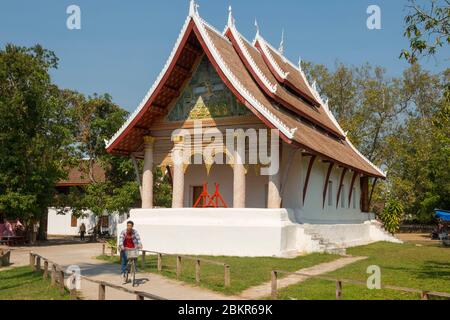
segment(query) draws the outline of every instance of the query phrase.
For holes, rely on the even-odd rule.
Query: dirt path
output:
[[[355,262],[366,259],[366,257],[344,257],[337,260],[317,265],[307,268],[299,270],[296,272],[311,276],[324,274],[330,272],[337,270]],[[247,299],[259,299],[270,296],[271,292],[271,282],[266,282],[266,283],[247,289],[240,294],[240,297]],[[308,280],[309,276],[291,275],[284,278],[278,280],[278,289],[279,289]]]

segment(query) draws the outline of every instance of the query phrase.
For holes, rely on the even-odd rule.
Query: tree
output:
[[[384,156],[383,151],[386,137],[394,130],[397,119],[405,109],[399,102],[399,96],[400,90],[398,80],[386,78],[384,69],[380,67],[373,67],[368,64],[358,67],[349,67],[337,62],[334,71],[330,71],[326,66],[304,62],[302,66],[311,82],[317,80],[320,94],[328,98],[330,108],[344,130],[348,132],[349,138],[368,159],[379,165],[383,165]]]
[[[450,205],[449,200],[449,191],[448,182],[450,178],[450,163],[449,159],[450,142],[448,112],[449,101],[445,94],[445,86],[448,80],[445,79],[445,73],[440,77],[423,70],[416,65],[405,71],[403,86],[404,95],[409,97],[408,106],[408,112],[394,134],[389,137],[387,145],[390,152],[387,161],[389,180],[385,190],[391,197],[400,200],[406,212],[422,222],[428,222],[433,219],[433,209],[439,207],[446,208]]]
[[[156,207],[167,208],[172,208],[172,187],[168,177],[168,175],[163,174],[162,170],[158,168],[155,173],[154,180],[154,202]]]
[[[450,0],[433,0],[429,1],[429,6],[420,6],[414,0],[410,0],[409,12],[405,19],[406,29],[404,35],[409,39],[410,45],[410,50],[404,49],[400,56],[406,59],[412,64],[416,63],[421,56],[430,56],[435,54],[439,48],[450,43]]]
[[[55,201],[60,213],[65,214],[69,207],[75,217],[84,217],[88,209],[97,217],[94,233],[95,237],[99,229],[101,216],[109,214],[121,214],[128,213],[130,208],[138,203],[139,189],[134,174],[134,170],[130,159],[114,156],[106,153],[105,146],[105,140],[109,139],[122,125],[128,113],[114,103],[109,95],[96,95],[86,98],[81,94],[75,92],[65,91],[66,98],[71,102],[70,117],[71,128],[74,138],[75,152],[76,156],[72,164],[78,166],[89,178],[91,183],[87,186],[82,188],[73,188],[68,195],[60,195]],[[105,180],[98,181],[94,173],[94,164],[100,165],[105,170]]]
[[[421,221],[429,221],[433,216],[433,209],[437,207],[446,208],[450,206],[449,200],[450,162],[449,112],[450,104],[448,87],[450,76],[450,69],[438,76],[422,69],[418,64],[411,65],[401,77],[387,78],[384,69],[367,64],[357,67],[350,67],[337,63],[334,71],[324,66],[305,62],[303,68],[310,80],[317,80],[320,93],[330,99],[330,108],[351,140],[367,158],[388,172],[387,180],[376,185],[372,203],[385,203],[392,200],[398,201],[409,215]]]
[[[57,181],[65,176],[63,168],[71,153],[71,135],[67,125],[69,121],[67,113],[67,105],[60,91],[51,81],[49,70],[58,67],[58,59],[54,53],[45,49],[38,45],[28,48],[8,44],[0,52],[0,210],[10,217],[19,218],[27,223],[44,222],[46,217],[47,209],[54,195],[54,186]],[[41,228],[40,237],[44,237],[44,228]]]
[[[404,214],[404,210],[402,204],[398,201],[394,199],[390,199],[380,215],[380,217],[383,222],[385,230],[393,234],[394,234],[398,231]]]

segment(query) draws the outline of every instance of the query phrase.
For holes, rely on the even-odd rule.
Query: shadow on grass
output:
[[[10,277],[0,278],[0,280],[4,281],[7,280],[16,280],[16,284],[12,285],[5,284],[7,285],[4,286],[0,286],[0,290],[4,290],[11,289],[23,286],[25,284],[29,285],[35,283],[42,281],[42,274],[38,274],[33,272],[28,272],[18,276]],[[22,278],[26,278],[27,279],[22,279]]]
[[[450,263],[446,263],[437,261],[426,261],[422,269],[419,273],[419,277],[426,279],[439,277],[441,280],[450,281]]]
[[[33,271],[27,271],[29,272],[19,273],[14,273],[10,276],[1,276],[1,273],[0,276],[0,280],[2,280],[2,281],[15,279],[27,277],[30,278],[32,278],[37,274]],[[11,270],[7,270],[4,272],[12,271],[13,269]]]

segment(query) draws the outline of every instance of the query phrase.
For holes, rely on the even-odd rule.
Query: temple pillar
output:
[[[184,208],[184,173],[183,152],[183,148],[184,140],[182,136],[178,136],[173,138],[174,146],[172,153],[172,157],[174,165],[173,174],[173,187],[172,208]]]
[[[281,156],[282,146],[280,142],[279,147],[279,154],[277,155],[278,159],[274,158],[276,155],[272,156],[272,161],[278,161],[278,170],[277,170],[268,176],[268,196],[267,203],[268,209],[277,209],[281,208],[281,204],[282,200],[281,195]]]
[[[233,208],[246,208],[246,170],[244,164],[245,154],[245,150],[243,155],[239,150],[236,150],[234,156],[234,165],[233,169],[234,173],[233,190]]]
[[[153,208],[153,148],[155,139],[147,135],[144,139],[144,164],[142,182],[142,209],[149,209]]]
[[[279,209],[281,206],[281,202],[280,185],[281,187],[280,178],[280,174],[278,173],[273,175],[269,175],[268,190],[268,208],[271,209]]]

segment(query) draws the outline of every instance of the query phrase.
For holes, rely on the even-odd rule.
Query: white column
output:
[[[273,175],[269,175],[268,188],[268,208],[271,209],[278,209],[281,207],[281,203],[280,186],[281,185],[280,180],[280,176],[279,171],[278,173]]]
[[[234,171],[233,194],[233,208],[246,208],[246,170],[244,165],[245,155],[245,148],[241,148],[240,149],[238,145],[234,153]]]
[[[153,208],[153,148],[155,139],[147,135],[144,139],[144,164],[142,182],[142,209],[149,209]]]
[[[184,171],[183,154],[183,150],[184,140],[182,136],[178,136],[173,138],[174,143],[174,147],[172,153],[172,158],[174,166],[173,175],[173,187],[172,208],[184,208]]]
[[[280,142],[279,146],[280,150],[278,159],[274,158],[275,154],[272,158],[272,161],[278,161],[279,163],[277,171],[272,174],[268,176],[268,200],[267,198],[268,209],[279,209],[281,206],[281,164],[282,164],[281,159],[281,154],[282,146]]]

